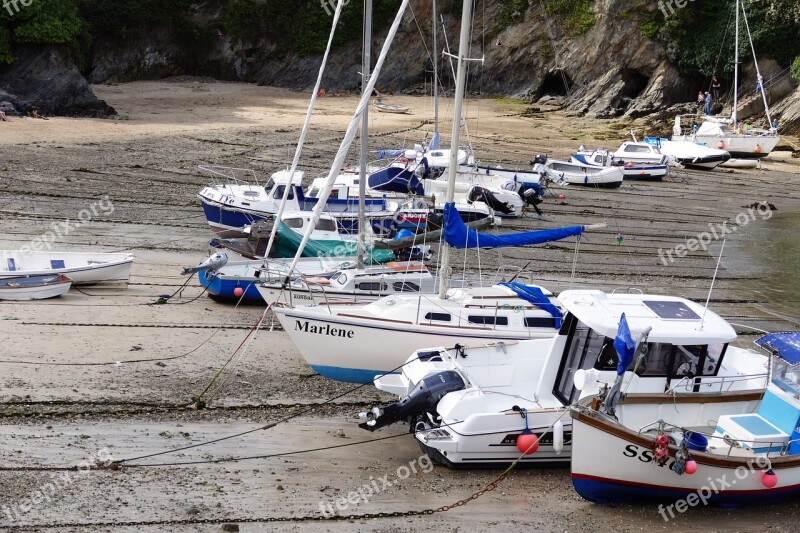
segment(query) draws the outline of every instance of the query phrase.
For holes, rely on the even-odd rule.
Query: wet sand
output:
[[[207,299],[195,281],[166,305],[150,305],[161,295],[174,293],[183,282],[179,269],[204,259],[210,235],[195,195],[210,180],[196,169],[202,162],[256,168],[262,178],[286,165],[303,120],[308,95],[276,89],[199,80],[174,80],[96,87],[96,92],[126,118],[112,121],[55,118],[48,121],[20,119],[0,124],[0,230],[0,248],[18,248],[108,194],[115,210],[60,238],[53,249],[130,250],[136,255],[130,286],[74,290],[56,301],[0,304],[0,509],[0,526],[33,531],[44,525],[188,520],[192,523],[94,527],[114,531],[219,531],[224,521],[239,522],[242,531],[287,530],[333,531],[504,530],[710,530],[795,529],[797,504],[742,510],[695,508],[667,524],[652,505],[599,506],[584,501],[572,491],[568,468],[515,470],[499,487],[462,507],[431,515],[334,522],[299,521],[272,523],[266,519],[321,517],[320,507],[387,475],[396,481],[398,469],[420,457],[413,439],[400,425],[370,435],[357,427],[356,412],[391,398],[368,386],[357,390],[313,375],[282,331],[273,330],[269,315],[203,398],[211,407],[202,411],[186,408],[207,386],[262,316],[263,308],[226,306]],[[800,213],[798,161],[786,153],[771,155],[759,171],[679,173],[662,183],[627,182],[617,191],[567,187],[545,201],[543,219],[533,215],[504,223],[504,228],[520,229],[600,222],[608,224],[582,244],[573,277],[574,242],[482,254],[481,263],[492,276],[499,265],[516,265],[556,292],[569,287],[630,288],[677,294],[704,302],[717,260],[702,249],[665,266],[658,254],[761,201],[772,202],[782,216]],[[579,144],[614,146],[624,138],[628,124],[576,119],[547,109],[520,117],[528,105],[473,99],[469,108],[471,138],[480,158],[524,166],[535,152],[564,157]],[[739,325],[740,344],[749,345],[755,335],[746,326],[775,330],[800,328],[797,286],[774,294],[760,289],[782,270],[725,268],[724,260],[710,306]],[[419,471],[340,513],[350,514],[419,510],[453,503],[481,489],[498,475],[497,471],[452,471],[436,465],[430,472]],[[304,414],[272,429],[136,463],[166,463],[268,455],[388,438],[351,447],[217,464],[144,467],[71,474],[71,480],[26,512],[19,506],[62,473],[12,468],[74,465],[106,449],[116,460],[155,453],[246,431],[300,412]],[[302,165],[311,174],[322,173],[338,145],[356,97],[321,98]],[[393,100],[412,107],[413,115],[372,114],[373,149],[408,145],[430,135],[431,99],[399,96]],[[733,239],[767,239],[776,218],[752,220]],[[788,270],[797,249],[772,250],[782,256],[781,269]],[[56,530],[83,531],[84,527],[66,526]],[[317,405],[343,393],[333,404]],[[451,126],[442,124],[445,143]],[[473,255],[464,264],[478,264]]]

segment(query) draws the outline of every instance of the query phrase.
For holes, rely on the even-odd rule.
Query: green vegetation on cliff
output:
[[[639,5],[643,15],[640,20],[640,28],[646,36],[656,39],[665,47],[668,56],[684,74],[709,76],[714,73],[728,78],[732,75],[734,67],[734,0],[694,0],[682,9],[666,1],[659,5],[664,7],[653,11],[651,6]],[[800,10],[798,0],[752,0],[745,4],[756,51],[760,58],[773,58],[783,65],[788,65],[800,52],[800,41],[796,36],[800,30],[800,18],[786,15],[791,10]],[[751,55],[745,26],[742,20],[740,31],[740,61],[746,61]]]
[[[35,45],[46,44],[63,46],[71,50],[79,63],[90,42],[90,37],[86,22],[80,17],[77,6],[68,0],[33,0],[27,7],[20,2],[4,4],[0,12],[0,63],[10,63],[14,61],[13,48],[19,45]]]

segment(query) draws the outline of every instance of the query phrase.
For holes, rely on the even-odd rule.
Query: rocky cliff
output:
[[[484,57],[483,64],[471,63],[468,89],[474,93],[515,96],[535,101],[547,95],[559,99],[573,114],[604,118],[624,116],[634,118],[661,112],[677,104],[691,102],[708,81],[682,75],[659,43],[643,35],[641,18],[658,8],[656,2],[640,4],[634,12],[627,0],[597,0],[586,3],[589,17],[578,30],[567,17],[543,11],[541,2],[527,2],[527,9],[508,12],[509,2],[487,2],[474,17],[471,57]],[[258,42],[241,42],[216,29],[213,39],[198,49],[179,44],[176,36],[163,28],[155,27],[133,39],[112,43],[95,42],[87,77],[91,83],[161,78],[176,75],[196,75],[302,89],[312,86],[322,57],[275,54],[279,44],[265,39]],[[431,2],[424,0],[414,0],[397,36],[378,86],[385,90],[414,90],[430,82]],[[358,89],[360,65],[360,43],[353,41],[333,51],[322,86],[334,91]],[[212,0],[194,6],[194,21],[208,28],[222,28],[220,3]],[[800,113],[792,103],[781,105],[784,124],[790,129],[800,126]],[[458,39],[459,20],[451,15],[444,15],[446,34],[452,46]],[[775,90],[774,96],[790,94],[790,101],[796,100],[795,83],[785,76],[780,90]],[[387,21],[376,21],[376,26],[385,28],[375,33],[373,58],[384,40]],[[102,108],[76,97],[72,110],[84,105],[89,114],[103,114]],[[449,63],[440,61],[443,86],[452,86]],[[446,39],[439,34],[440,53]],[[760,113],[755,103],[752,114]],[[78,93],[85,93],[85,87],[79,87]]]

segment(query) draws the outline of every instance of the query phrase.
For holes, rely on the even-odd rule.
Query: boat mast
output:
[[[364,268],[365,242],[366,235],[365,204],[367,174],[368,154],[369,106],[367,106],[362,114],[359,184],[358,234],[357,241],[357,260],[358,268]],[[362,60],[362,98],[366,94],[370,71],[371,61],[372,11],[372,0],[365,0],[364,19],[364,24],[363,28],[364,36]]]
[[[433,79],[434,117],[434,138],[439,133],[439,114],[438,91],[439,82],[438,73],[438,63],[437,32],[437,13],[436,0],[433,0],[432,5],[432,28],[433,34],[432,38],[433,62],[433,67],[434,75]]]
[[[452,130],[450,159],[448,167],[448,179],[445,203],[453,203],[456,181],[455,181],[458,162],[458,153],[460,126],[466,82],[466,55],[469,49],[469,38],[472,0],[463,1],[460,39],[457,62],[456,90],[453,114],[453,125]],[[441,252],[441,264],[439,272],[440,279],[439,286],[439,297],[445,299],[447,294],[450,265],[450,246],[444,243]]]
[[[735,50],[734,61],[735,65],[734,82],[734,94],[732,120],[734,131],[737,129],[738,119],[738,114],[737,112],[738,104],[739,58],[739,28],[740,24],[739,17],[739,0],[736,0],[735,34]]]
[[[763,84],[763,80],[755,51],[754,45],[744,4],[742,4],[741,7],[744,21],[753,58],[757,76],[757,81],[760,85],[760,90],[765,108],[765,113],[767,121],[767,127],[772,128],[772,121],[767,97],[766,88]]]

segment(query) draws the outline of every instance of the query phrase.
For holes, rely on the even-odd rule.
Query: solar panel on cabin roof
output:
[[[676,301],[663,301],[653,300],[642,302],[660,318],[675,320],[699,320],[701,317],[689,308],[686,302]]]

